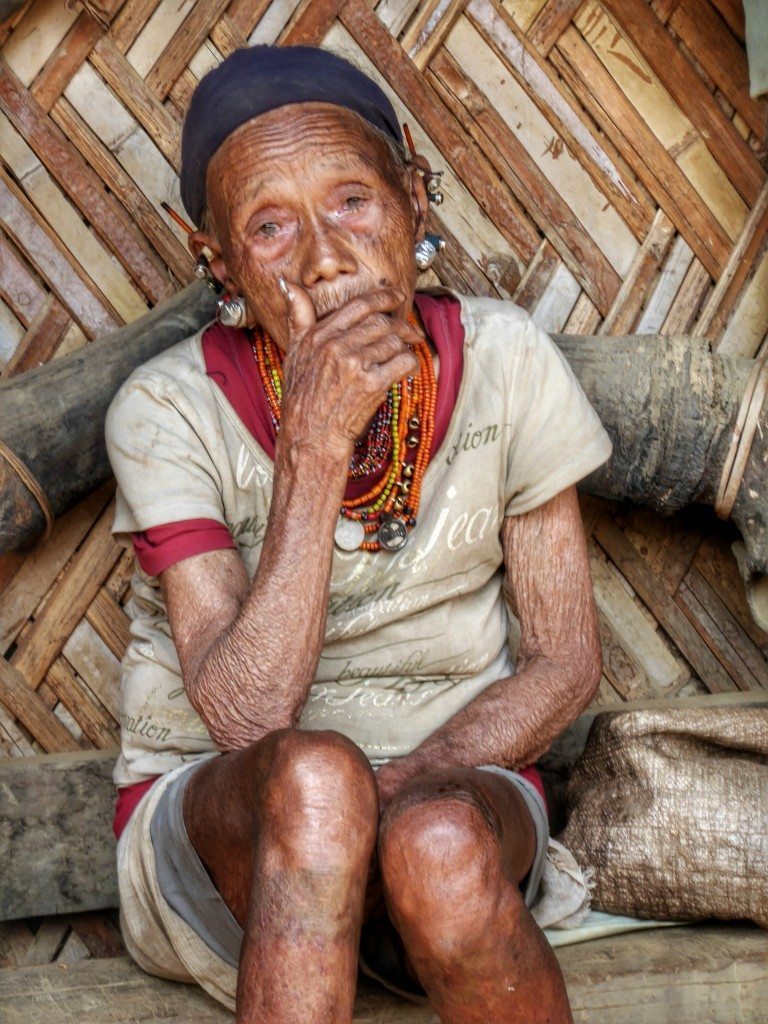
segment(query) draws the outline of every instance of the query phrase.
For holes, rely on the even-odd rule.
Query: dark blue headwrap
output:
[[[307,46],[281,47],[260,45],[235,51],[201,80],[193,95],[183,127],[181,157],[180,187],[183,204],[194,223],[200,225],[206,203],[206,173],[209,161],[222,142],[244,122],[284,105],[305,102],[326,102],[341,106],[357,113],[402,146],[402,136],[395,111],[382,89],[370,78],[341,57],[322,49]]]

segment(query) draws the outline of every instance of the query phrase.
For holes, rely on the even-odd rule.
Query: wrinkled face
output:
[[[289,339],[286,303],[277,283],[280,275],[309,291],[319,319],[358,294],[383,286],[396,286],[404,295],[401,316],[410,312],[417,273],[413,251],[414,241],[422,236],[426,202],[423,183],[416,171],[396,167],[385,145],[357,115],[330,104],[310,103],[285,106],[245,123],[224,141],[210,162],[206,176],[211,225],[232,289],[246,299],[250,322],[259,322],[284,349]]]

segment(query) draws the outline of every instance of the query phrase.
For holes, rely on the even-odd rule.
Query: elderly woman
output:
[[[566,364],[548,338],[514,304],[437,292],[414,294],[418,268],[437,246],[425,243],[427,212],[438,181],[423,158],[406,154],[394,110],[380,88],[349,63],[320,49],[260,47],[236,52],[199,83],[183,135],[181,183],[184,205],[201,229],[190,236],[192,251],[223,286],[222,319],[134,372],[111,408],[106,433],[119,488],[116,528],[136,549],[132,640],[124,662],[122,736],[116,823],[123,930],[132,957],[154,975],[198,982],[247,1022],[350,1022],[358,964],[399,992],[427,998],[445,1024],[571,1021],[559,965],[527,908],[536,901],[547,842],[546,811],[533,763],[591,699],[601,670],[588,560],[573,484],[608,458],[610,442]],[[521,633],[515,666],[507,645],[513,620]]]

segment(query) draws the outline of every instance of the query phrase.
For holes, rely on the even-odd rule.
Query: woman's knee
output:
[[[510,886],[502,864],[502,842],[497,824],[473,791],[455,790],[450,796],[428,797],[395,801],[387,808],[379,835],[379,856],[386,899],[392,915],[398,925],[424,934],[425,939],[454,949],[479,937],[497,913],[502,890],[508,899]]]
[[[378,800],[375,778],[367,758],[353,742],[338,732],[284,729],[273,732],[262,740],[259,761],[256,766],[258,818],[286,849],[308,859],[320,858],[325,864],[339,856],[369,855],[375,841],[378,821]]]

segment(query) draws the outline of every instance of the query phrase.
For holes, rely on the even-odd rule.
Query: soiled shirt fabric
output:
[[[446,436],[424,475],[419,522],[398,554],[334,551],[325,643],[300,725],[308,729],[336,729],[353,739],[373,761],[408,753],[491,683],[514,672],[509,640],[516,630],[502,594],[503,564],[500,531],[504,517],[531,511],[602,464],[610,456],[610,441],[564,358],[546,335],[513,303],[458,295],[465,338],[463,380]],[[139,368],[119,391],[107,418],[107,445],[119,487],[114,531],[130,544],[130,534],[175,521],[197,518],[219,521],[228,527],[251,578],[258,566],[272,493],[273,463],[236,414],[219,387],[206,374],[199,332]],[[122,667],[122,750],[114,774],[118,786],[161,774],[215,749],[205,727],[187,700],[157,579],[137,570],[133,581],[132,636]]]

